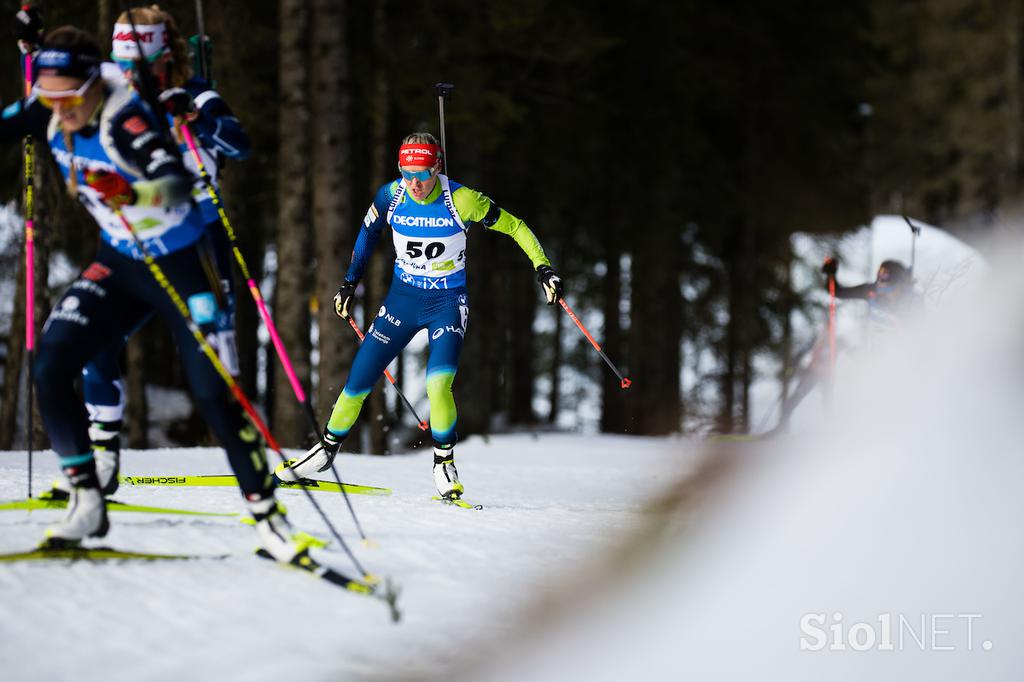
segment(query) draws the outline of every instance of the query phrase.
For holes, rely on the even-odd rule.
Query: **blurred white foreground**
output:
[[[491,680],[896,680],[1020,680],[1024,674],[1024,553],[1020,528],[1024,514],[1024,272],[1014,263],[1002,271],[996,263],[993,277],[948,296],[942,309],[840,368],[830,418],[796,437],[719,446],[715,453],[726,468],[695,514],[680,515],[660,551],[607,583],[607,593],[506,651],[501,662],[472,678]],[[1008,244],[996,253],[1021,254],[1020,244]]]

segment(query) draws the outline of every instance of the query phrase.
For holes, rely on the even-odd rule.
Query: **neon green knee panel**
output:
[[[456,372],[448,370],[440,370],[427,376],[427,390],[430,406],[430,423],[433,439],[440,443],[450,443],[454,438],[457,414],[452,388]]]
[[[358,416],[369,391],[356,394],[351,394],[343,389],[335,404],[327,426],[332,433],[344,437],[348,433]]]

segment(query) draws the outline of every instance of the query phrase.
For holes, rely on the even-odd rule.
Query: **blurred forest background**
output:
[[[472,321],[456,386],[461,435],[573,422],[564,416],[594,404],[593,424],[606,432],[651,435],[693,430],[743,433],[751,429],[751,385],[768,366],[784,391],[795,360],[794,315],[820,320],[820,313],[791,282],[793,232],[835,236],[865,223],[875,214],[905,211],[968,240],[996,229],[1021,196],[1022,11],[1015,0],[848,0],[842,3],[681,0],[601,3],[542,0],[414,3],[332,0],[206,1],[205,26],[214,43],[213,78],[253,139],[253,157],[227,167],[222,194],[251,270],[266,286],[274,318],[321,418],[327,417],[356,347],[354,335],[334,314],[331,299],[343,277],[357,230],[376,187],[397,176],[394,159],[402,135],[415,130],[438,131],[435,82],[457,85],[446,111],[450,174],[528,222],[566,282],[569,301],[634,385],[624,392],[561,309],[544,307],[534,274],[514,242],[476,226],[471,231],[469,273]],[[258,334],[259,318],[243,287],[238,289],[238,332],[244,388],[259,400],[284,446],[308,446],[309,431],[272,351]],[[129,445],[147,446],[145,385],[179,389],[183,383],[169,339],[159,324],[149,324],[126,349]],[[90,262],[97,228],[45,177],[37,218],[40,284],[46,280],[48,254],[62,253],[77,268]],[[364,414],[362,436],[348,441],[352,449],[379,452],[416,438],[412,420],[379,384]],[[5,363],[0,450],[17,441],[18,375],[22,366],[22,284],[16,290],[13,314],[0,323]],[[67,23],[93,30],[107,47],[120,2],[65,0],[36,3],[50,28]],[[361,294],[373,315],[388,286],[393,248],[384,238]],[[11,34],[0,46],[0,93],[6,104],[20,95],[19,55]],[[0,202],[21,201],[21,150],[0,149]],[[171,436],[184,445],[207,439],[202,422],[194,415],[176,424]],[[21,282],[20,238],[0,255],[3,280]],[[167,2],[185,36],[196,32],[195,2]],[[39,301],[37,320],[43,321],[53,289]],[[19,3],[4,1],[1,15],[13,17]]]

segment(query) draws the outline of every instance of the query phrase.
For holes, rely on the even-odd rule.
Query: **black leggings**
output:
[[[273,484],[267,465],[263,441],[191,333],[186,322],[166,292],[159,285],[144,262],[122,255],[104,242],[92,264],[84,270],[56,304],[43,329],[35,363],[35,375],[40,411],[53,447],[59,456],[70,457],[91,452],[87,413],[73,385],[88,360],[113,340],[125,337],[151,313],[162,320],[174,338],[195,404],[226,451],[243,493],[250,499],[260,499],[271,493]],[[213,331],[217,311],[213,288],[203,268],[195,245],[156,259],[159,266],[190,309],[193,318],[205,335]]]

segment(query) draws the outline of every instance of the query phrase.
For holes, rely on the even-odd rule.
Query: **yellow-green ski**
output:
[[[30,498],[0,503],[0,511],[11,510],[28,510],[66,509],[68,501],[67,492],[56,489],[44,493],[37,498]],[[232,517],[239,515],[233,512],[210,512],[129,504],[113,500],[107,500],[107,511],[197,516],[213,516]]]
[[[70,561],[86,561],[137,560],[146,561],[171,560],[225,559],[227,555],[212,555],[206,556],[127,551],[106,547],[39,547],[29,551],[4,554],[0,554],[0,562],[63,560]]]
[[[123,485],[138,486],[218,487],[234,487],[238,485],[236,477],[232,475],[168,475],[164,476],[119,476],[119,480]],[[302,479],[298,481],[277,481],[278,488],[288,489],[299,489],[303,487],[311,491],[332,492],[341,492],[342,488],[335,482],[313,479]],[[391,495],[392,491],[387,488],[344,483],[344,489],[347,493],[380,496]]]
[[[449,497],[443,497],[434,495],[432,499],[443,503],[450,506],[454,506],[466,509],[478,510],[482,510],[484,509],[483,505],[471,503],[457,496]]]

